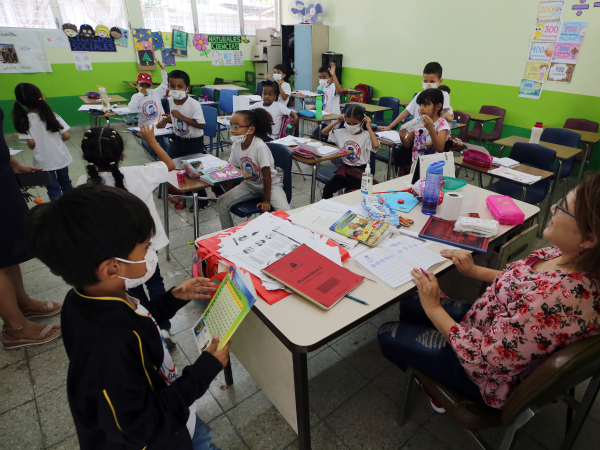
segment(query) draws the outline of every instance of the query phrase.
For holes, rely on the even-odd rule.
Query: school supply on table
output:
[[[398,215],[385,200],[385,199],[382,195],[370,196],[364,194],[361,203],[369,218],[379,221],[386,222],[392,225],[397,226],[399,223]]]
[[[341,150],[336,147],[325,145],[320,142],[308,141],[310,142],[299,143],[298,149],[311,154],[317,157],[323,157],[338,153]]]
[[[370,195],[372,194],[372,190],[373,182],[374,178],[370,171],[370,166],[371,165],[367,164],[364,172],[363,173],[361,180],[361,186],[360,190],[362,194],[366,195]]]
[[[304,110],[304,109],[298,111],[298,115],[303,117],[310,118],[315,118],[316,116],[316,111],[312,110]]]
[[[296,146],[302,143],[306,143],[311,141],[311,139],[291,136],[285,136],[285,137],[275,140],[271,141],[271,143],[274,143],[281,144],[288,147],[292,146]]]
[[[168,125],[164,128],[155,128],[154,131],[154,135],[157,136],[173,134],[174,133],[172,124],[166,124]],[[127,128],[127,130],[132,131],[137,131],[139,134],[140,128],[140,127],[131,127]]]
[[[234,180],[243,177],[228,161],[225,161],[211,155],[206,155],[201,157],[184,160],[182,162],[185,173],[191,178],[199,178],[209,183],[213,184],[214,182]],[[211,177],[210,173],[215,173],[215,176]]]
[[[419,237],[447,244],[473,251],[482,253],[486,253],[489,243],[489,238],[478,237],[456,232],[454,230],[455,222],[444,220],[432,215],[419,234]]]
[[[463,161],[485,168],[488,168],[492,166],[493,157],[489,154],[488,150],[481,146],[470,144],[465,144],[467,149],[463,151]]]
[[[292,94],[297,94],[302,95],[308,97],[316,97],[321,95],[323,94],[318,94],[310,91],[308,90],[295,90],[297,91],[293,91]]]
[[[541,179],[541,176],[535,176],[521,172],[506,168],[500,167],[493,170],[488,171],[489,174],[516,181],[520,183],[526,184],[530,185],[535,183]]]
[[[330,230],[358,241],[364,244],[372,247],[376,246],[384,236],[389,227],[388,223],[377,221],[366,217],[360,216],[350,211],[348,211],[330,227]]]
[[[358,241],[339,234],[329,228],[337,222],[341,215],[348,211],[348,206],[341,205],[342,213],[333,206],[329,209],[324,209],[320,207],[319,203],[310,206],[300,213],[290,217],[292,223],[320,234],[328,237],[336,242],[348,250],[355,248],[358,243]]]
[[[230,267],[228,273],[222,281],[202,316],[192,329],[195,341],[201,354],[211,343],[214,335],[218,334],[220,339],[216,350],[222,349],[228,342],[235,331],[239,326],[254,304],[256,300],[234,267]]]
[[[544,128],[543,127],[543,123],[539,122],[536,122],[536,123],[532,129],[530,138],[529,143],[539,144]]]
[[[519,162],[507,157],[501,158],[493,157],[492,162],[492,164],[496,166],[508,168],[512,168],[516,167],[521,164]]]
[[[519,225],[523,223],[526,215],[523,212],[510,197],[501,195],[491,195],[486,198],[486,204],[493,217],[501,224],[508,225]]]
[[[436,153],[428,155],[420,155],[416,164],[411,169],[411,174],[413,175],[411,183],[414,185],[418,180],[426,178],[427,171],[430,165],[436,162],[442,161],[446,162],[443,169],[443,177],[455,177],[454,155],[450,152],[445,152],[443,153]]]
[[[329,310],[350,292],[364,281],[364,277],[356,274],[345,268],[339,266],[307,246],[304,244],[261,271],[306,299],[325,310]]]
[[[78,111],[82,111],[99,110],[103,110],[103,108],[101,104],[93,104],[89,105],[85,104],[79,107]]]
[[[369,305],[368,303],[364,301],[350,295],[346,294],[345,297],[349,298],[355,301],[365,305]]]
[[[399,135],[398,131],[393,131],[389,130],[391,131],[386,131],[376,132],[375,134],[379,139],[391,142],[395,144],[399,144],[401,141],[400,135]]]
[[[411,194],[407,192],[384,192],[379,194],[391,208],[402,213],[409,213],[413,208],[419,204],[419,201]]]
[[[446,163],[445,161],[437,161],[430,165],[427,170],[425,185],[423,191],[422,209],[421,212],[427,215],[432,215],[436,214],[441,194],[441,188],[443,181],[443,169]]]
[[[243,179],[244,177],[235,167],[230,164],[224,167],[217,167],[203,170],[204,174],[200,176],[200,180],[201,180],[211,185],[218,183],[226,182]]]
[[[463,200],[463,195],[458,193],[444,193],[444,199],[439,211],[437,215],[444,220],[455,221],[460,217]]]
[[[447,176],[443,176],[444,181],[442,189],[442,192],[446,193],[447,192],[458,190],[467,185],[467,183],[465,180],[459,179],[452,177]]]
[[[472,236],[483,237],[495,237],[498,233],[498,221],[490,219],[485,219],[469,217],[460,217],[455,224],[454,231],[467,234]]]

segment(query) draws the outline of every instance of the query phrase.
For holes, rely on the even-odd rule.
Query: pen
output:
[[[394,191],[378,192],[375,192],[371,195],[380,194],[386,194],[395,193],[404,192],[408,192],[408,190],[398,190]]]
[[[428,275],[426,271],[424,269],[420,268],[421,272],[427,277]],[[448,298],[448,297],[444,292],[440,290],[440,292],[443,298]]]
[[[350,295],[346,294],[345,297],[347,297],[355,301],[365,305],[368,305],[368,303]]]
[[[422,242],[427,242],[426,240],[412,235],[401,231],[399,231],[399,233],[411,238],[418,240]]]

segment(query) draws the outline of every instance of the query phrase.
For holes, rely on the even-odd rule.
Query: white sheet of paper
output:
[[[17,150],[9,149],[10,155],[10,156],[14,156],[24,151],[22,150]]]
[[[250,106],[250,100],[249,96],[247,96],[241,95],[243,96],[235,95],[237,96],[233,96],[233,112],[235,112],[243,110],[249,110]]]
[[[401,141],[399,133],[397,131],[393,131],[389,130],[391,131],[384,131],[375,133],[378,138],[396,143],[400,143]]]
[[[45,38],[45,43],[47,48],[65,48],[70,49],[70,46],[68,38],[65,33],[61,30],[43,30],[44,40]]]

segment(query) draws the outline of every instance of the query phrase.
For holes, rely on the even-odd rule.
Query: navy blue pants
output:
[[[428,318],[420,303],[418,295],[400,301],[400,322],[389,322],[382,325],[378,332],[378,340],[384,356],[402,370],[406,371],[409,365],[449,387],[476,400],[484,401],[476,384],[471,381],[458,359],[451,346]],[[442,306],[446,311],[456,322],[460,322],[469,310],[471,305],[463,301],[448,299],[442,299]]]
[[[49,199],[52,201],[56,200],[69,190],[73,189],[72,183],[69,177],[68,166],[58,170],[50,171],[49,172],[51,179],[51,183],[48,185],[46,187]]]
[[[155,296],[166,292],[164,285],[163,278],[160,271],[159,265],[157,264],[155,272],[152,276],[145,284],[150,298],[146,295],[143,285],[128,290],[128,294],[139,300],[142,305],[147,308],[150,302]],[[160,329],[171,330],[171,324],[169,320],[167,320],[158,324]]]

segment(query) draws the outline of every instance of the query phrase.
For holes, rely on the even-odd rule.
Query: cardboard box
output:
[[[257,29],[256,32],[256,45],[277,46],[281,46],[281,38],[273,38],[271,35],[272,29]]]
[[[262,45],[255,45],[252,47],[251,60],[254,61],[267,61],[267,55],[266,46]]]

